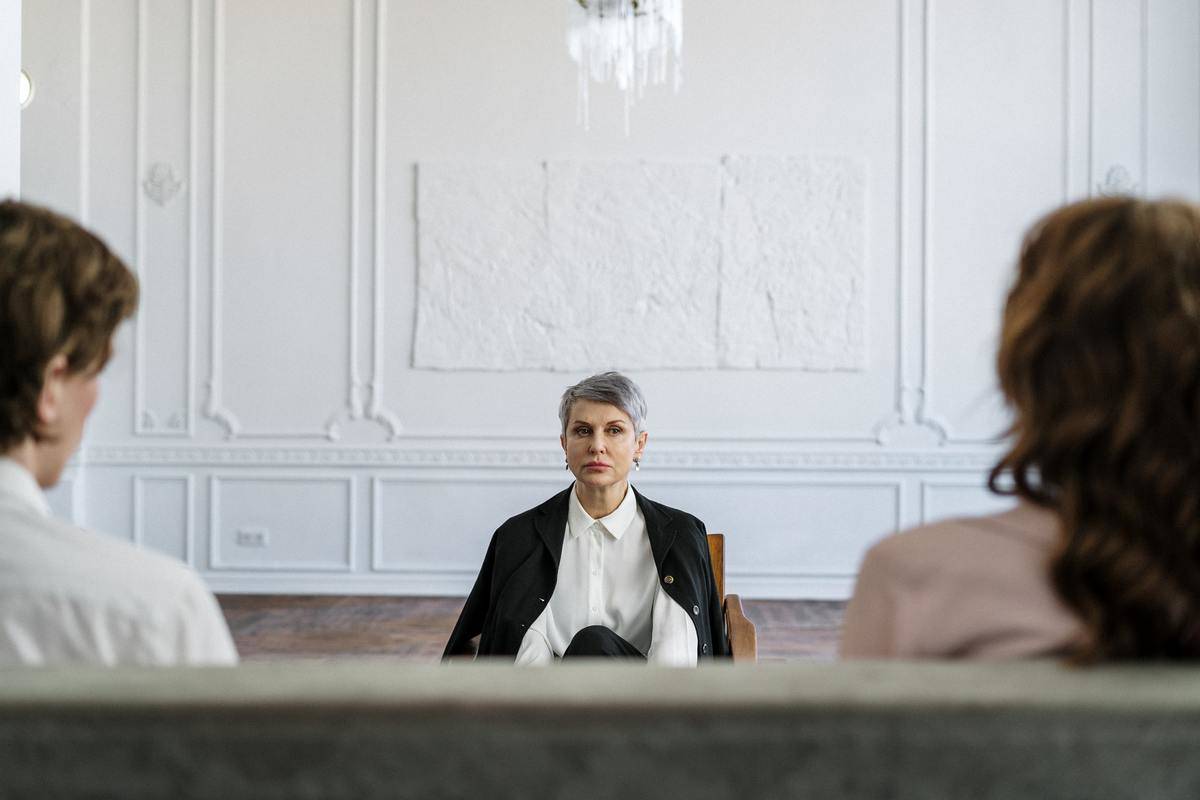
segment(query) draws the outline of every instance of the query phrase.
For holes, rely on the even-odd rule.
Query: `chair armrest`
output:
[[[739,595],[731,594],[725,597],[724,606],[726,622],[733,659],[736,663],[740,661],[753,662],[757,661],[757,636],[755,626],[746,616],[743,610]]]

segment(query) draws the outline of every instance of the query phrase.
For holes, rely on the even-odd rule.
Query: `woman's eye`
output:
[[[585,436],[590,435],[590,430],[584,427],[580,427],[576,429],[576,434],[581,436]]]
[[[609,433],[613,435],[620,435],[623,431],[620,427],[614,426],[609,428]]]

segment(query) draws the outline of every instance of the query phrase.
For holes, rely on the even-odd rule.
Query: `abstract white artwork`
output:
[[[861,370],[865,357],[865,168],[855,159],[825,158],[730,158],[718,163],[615,162],[555,162],[511,165],[421,164],[418,169],[418,300],[414,367],[449,370],[530,370],[771,368],[821,370]]]
[[[865,368],[865,206],[865,169],[854,159],[815,157],[811,158],[727,158],[723,221],[723,253],[721,279],[720,362],[722,367],[827,370],[855,370]]]

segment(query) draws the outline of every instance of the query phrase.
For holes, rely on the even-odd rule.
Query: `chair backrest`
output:
[[[724,587],[724,533],[711,533],[707,536],[714,577],[717,588],[718,597],[723,601],[725,596]]]

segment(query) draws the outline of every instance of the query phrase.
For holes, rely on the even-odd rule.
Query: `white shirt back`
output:
[[[605,625],[646,655],[651,664],[689,666],[697,664],[697,636],[694,623],[660,586],[644,518],[637,505],[635,493],[630,488],[616,510],[599,520],[593,520],[583,508],[574,490],[570,492],[568,516],[555,590],[546,608],[526,633],[516,659],[517,664],[544,664],[562,656],[577,631],[592,625]]]
[[[140,550],[128,543],[88,531],[52,517],[46,499],[31,474],[13,460],[0,457],[0,665],[119,664],[158,665],[236,664],[237,653],[217,601],[194,571],[172,558]]]

